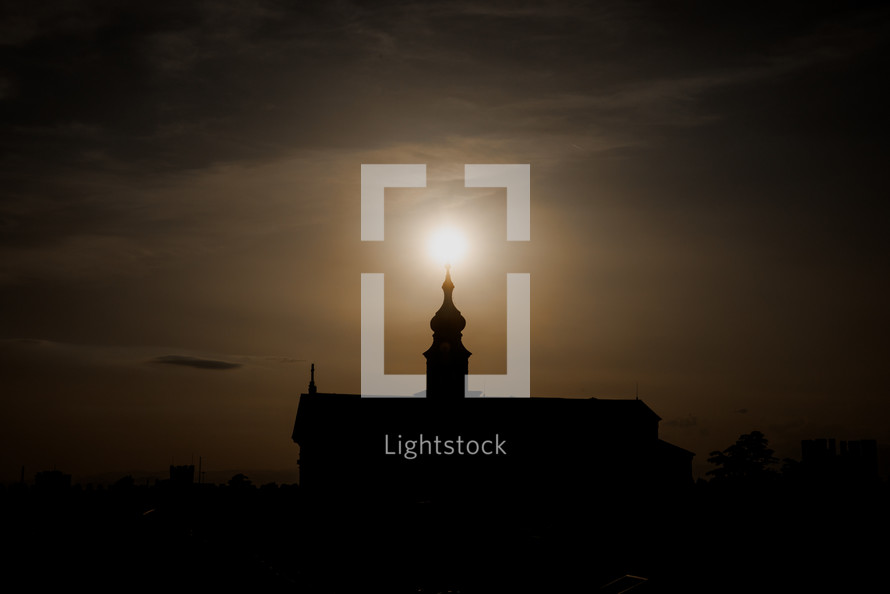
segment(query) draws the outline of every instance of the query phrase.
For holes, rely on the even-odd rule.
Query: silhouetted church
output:
[[[466,322],[452,301],[453,283],[447,270],[443,304],[432,319],[433,343],[424,354],[427,362],[427,398],[363,398],[356,394],[319,393],[312,376],[308,393],[301,395],[292,437],[300,446],[300,483],[305,493],[328,497],[369,498],[377,496],[391,500],[474,499],[484,501],[494,497],[528,497],[549,499],[580,498],[591,503],[664,496],[681,493],[692,485],[692,453],[658,438],[659,417],[643,401],[543,397],[521,398],[465,398],[469,353],[460,340]]]

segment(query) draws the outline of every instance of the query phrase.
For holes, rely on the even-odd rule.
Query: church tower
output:
[[[430,348],[423,354],[427,361],[427,398],[434,400],[453,400],[465,398],[467,387],[468,361],[471,354],[461,342],[462,332],[467,322],[454,304],[452,297],[454,287],[450,275],[450,265],[446,265],[446,276],[442,287],[444,295],[443,303],[430,322],[430,326],[433,331],[433,342]]]

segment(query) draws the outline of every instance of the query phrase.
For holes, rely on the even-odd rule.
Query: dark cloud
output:
[[[697,113],[696,102],[714,89],[787,73],[821,60],[839,60],[875,38],[876,25],[853,20],[845,13],[819,11],[695,10],[693,18],[646,3],[607,2],[589,6],[569,1],[518,9],[508,4],[393,2],[381,7],[349,2],[294,4],[236,1],[224,5],[188,2],[165,5],[86,2],[47,9],[19,8],[7,45],[0,46],[3,63],[2,142],[20,164],[40,155],[43,165],[125,167],[139,170],[188,169],[219,161],[267,158],[300,148],[341,147],[365,148],[398,142],[439,141],[451,135],[581,134],[585,135],[654,133],[655,127],[697,124],[719,116],[720,106]]]
[[[49,344],[48,341],[43,340],[39,339],[25,338],[20,338],[18,339],[3,339],[2,342],[15,342],[20,344],[35,345],[40,345],[40,346]]]
[[[663,424],[667,426],[682,428],[688,428],[697,426],[698,422],[696,417],[690,414],[684,418],[677,418],[666,421]]]
[[[281,363],[286,364],[290,364],[300,362],[305,362],[308,360],[289,357],[281,356],[270,356],[263,359],[273,362]]]
[[[778,224],[810,218],[837,222],[836,212],[819,215],[825,204],[799,188],[744,192],[722,187],[729,167],[746,172],[730,185],[739,188],[764,160],[791,173],[827,170],[781,136],[752,151],[751,130],[808,130],[831,135],[824,157],[850,159],[851,129],[876,146],[887,135],[878,128],[887,96],[878,87],[885,64],[877,56],[887,18],[858,4],[845,9],[816,6],[792,10],[747,3],[683,12],[646,2],[532,3],[519,8],[505,2],[394,2],[381,6],[358,2],[284,4],[276,2],[125,4],[95,0],[76,3],[9,2],[9,18],[0,28],[0,179],[5,191],[0,203],[0,247],[14,247],[3,259],[30,267],[29,258],[47,260],[39,248],[72,254],[100,252],[123,260],[147,253],[143,236],[169,237],[204,213],[171,212],[158,216],[132,193],[138,188],[148,193],[164,182],[158,171],[174,176],[223,163],[261,163],[303,151],[364,150],[409,143],[434,147],[456,137],[541,147],[554,140],[586,157],[622,150],[641,155],[680,129],[679,143],[646,164],[625,159],[611,164],[618,175],[628,162],[634,177],[667,188],[643,208],[662,208],[672,187],[683,204],[703,209],[760,201],[782,203],[804,195],[814,212],[769,213]],[[848,187],[854,177],[868,187],[859,163],[832,177],[786,175],[797,185]],[[864,223],[881,217],[861,217],[851,224],[851,237],[881,237]],[[681,177],[694,167],[696,188],[683,187]],[[66,260],[53,263],[57,269],[78,271],[81,267]],[[707,162],[726,162],[727,168],[702,167]],[[560,207],[579,206],[567,195]]]
[[[192,367],[199,369],[220,370],[236,369],[243,366],[241,364],[224,361],[208,359],[204,359],[190,356],[174,355],[167,355],[155,358],[152,362],[165,364],[178,365]]]

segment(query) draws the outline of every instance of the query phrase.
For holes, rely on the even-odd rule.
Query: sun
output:
[[[467,243],[463,234],[459,231],[453,228],[441,228],[432,234],[429,241],[429,252],[431,257],[439,264],[450,265],[461,259],[466,252],[467,248]]]

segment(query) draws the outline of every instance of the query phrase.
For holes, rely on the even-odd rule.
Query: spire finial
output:
[[[443,290],[445,293],[446,302],[451,302],[451,294],[454,288],[454,285],[451,278],[450,274],[451,264],[447,262],[445,266],[446,272],[445,279],[442,286]]]
[[[315,367],[314,363],[311,364],[310,373],[309,394],[313,394],[317,393],[317,389],[315,383],[314,377]]]

